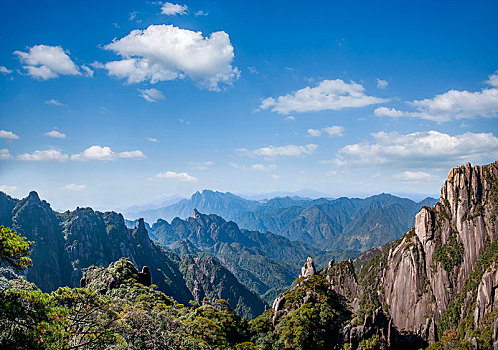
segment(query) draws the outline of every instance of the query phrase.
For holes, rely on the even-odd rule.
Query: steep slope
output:
[[[59,286],[68,285],[73,272],[73,269],[64,248],[65,241],[58,223],[58,219],[46,201],[41,201],[36,192],[30,192],[28,196],[21,200],[17,200],[7,199],[11,204],[15,203],[15,206],[9,205],[2,207],[2,212],[0,225],[9,226],[18,233],[26,237],[30,241],[34,242],[31,252],[31,258],[37,265],[37,269],[30,269],[25,273],[28,280],[33,281],[44,291],[54,290]],[[0,193],[3,198],[0,202],[6,202],[6,195]]]
[[[360,320],[377,308],[382,307],[391,317],[390,327],[409,334],[414,344],[433,343],[440,339],[449,344],[473,344],[479,348],[492,348],[497,339],[492,330],[498,323],[493,323],[498,316],[498,274],[497,270],[498,254],[498,161],[489,165],[473,167],[469,164],[451,170],[442,188],[440,200],[433,208],[425,207],[416,215],[415,226],[399,240],[390,243],[381,248],[371,250],[355,261],[355,268],[334,270],[332,265],[326,272],[332,284],[342,288],[341,292],[350,302],[356,318]]]
[[[317,255],[325,253],[304,243],[291,241],[283,237],[269,232],[265,233],[254,231],[240,230],[234,222],[228,222],[216,215],[205,215],[194,209],[193,216],[185,220],[175,218],[171,224],[161,219],[151,227],[151,236],[157,238],[157,242],[178,253],[193,251],[202,256],[209,255],[215,257],[225,266],[245,285],[256,292],[267,300],[271,300],[275,294],[291,285],[302,261],[310,254]]]
[[[131,229],[126,227],[125,221],[122,215],[114,212],[99,212],[89,208],[80,208],[62,213],[53,212],[48,203],[40,200],[36,192],[31,192],[29,196],[22,200],[17,200],[0,193],[1,217],[0,225],[10,226],[16,231],[34,242],[31,256],[34,266],[26,271],[26,277],[44,290],[51,291],[61,286],[78,287],[84,269],[92,265],[106,266],[123,257],[129,258],[132,263],[140,268],[144,266],[149,267],[153,283],[162,291],[182,303],[187,303],[191,300],[202,301],[201,297],[213,302],[217,295],[222,295],[233,309],[240,311],[246,317],[253,318],[264,310],[265,304],[256,295],[240,284],[232,274],[217,261],[211,258],[202,259],[180,256],[174,253],[165,251],[150,240],[143,218],[137,221],[137,226]],[[204,268],[200,271],[198,264]],[[190,271],[195,271],[193,277]],[[189,279],[195,277],[195,282]]]

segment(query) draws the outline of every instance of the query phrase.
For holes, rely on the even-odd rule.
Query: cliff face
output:
[[[353,320],[342,329],[343,341],[353,349],[361,348],[362,342],[378,341],[376,348],[395,348],[418,349],[443,339],[445,349],[460,346],[479,348],[498,348],[498,161],[489,165],[473,167],[469,164],[451,170],[442,188],[440,200],[433,208],[425,207],[416,215],[414,227],[398,240],[368,251],[354,262],[329,263],[329,267],[317,273],[326,278],[330,289],[345,297],[353,314]],[[289,291],[276,298],[274,305],[274,316],[281,317],[279,306],[289,293]],[[312,274],[301,274],[307,278]]]
[[[389,252],[383,281],[384,293],[384,302],[388,305],[390,314],[397,328],[424,334],[428,319],[438,320],[446,311],[451,301],[464,290],[465,285],[478,261],[485,251],[498,236],[497,210],[498,206],[498,162],[489,165],[473,167],[469,164],[451,170],[445,183],[442,188],[440,201],[431,209],[425,206],[417,215],[414,229],[404,236],[400,244]]]

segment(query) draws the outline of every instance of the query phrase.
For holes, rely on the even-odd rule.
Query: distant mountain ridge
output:
[[[381,194],[363,199],[342,197],[337,199],[318,198],[314,200],[296,197],[277,197],[262,201],[248,200],[233,194],[206,190],[192,194],[192,198],[182,200],[172,205],[151,210],[142,211],[136,214],[152,223],[159,219],[170,221],[177,217],[185,219],[196,209],[202,213],[219,215],[227,220],[236,222],[241,228],[263,232],[269,231],[292,240],[297,240],[322,249],[344,250],[349,249],[365,251],[375,246],[384,244],[399,237],[414,224],[414,216],[424,205],[433,206],[438,200],[429,197],[418,203],[406,198],[402,198],[387,194]]]
[[[150,234],[156,242],[179,254],[193,254],[199,256],[214,256],[225,266],[245,285],[269,302],[280,292],[288,287],[293,283],[302,263],[309,255],[320,256],[327,253],[304,243],[290,240],[284,237],[268,232],[262,233],[257,231],[241,230],[236,223],[225,220],[216,214],[205,215],[194,209],[192,216],[184,220],[176,217],[170,224],[164,220],[159,220],[150,228]],[[350,252],[348,257],[356,257],[360,252]]]
[[[205,297],[210,302],[224,297],[232,308],[250,319],[262,313],[266,305],[258,296],[243,285],[217,260],[210,257],[194,257],[166,251],[151,241],[143,219],[139,220],[134,228],[127,228],[123,216],[114,212],[99,212],[89,208],[79,208],[61,213],[53,211],[47,202],[39,199],[37,192],[31,192],[28,197],[21,200],[12,198],[0,191],[0,225],[10,227],[15,231],[34,243],[30,253],[34,266],[26,271],[26,278],[44,291],[52,291],[62,286],[78,287],[83,270],[92,265],[106,266],[122,257],[128,257],[136,267],[149,266],[153,282],[161,291],[182,303],[188,303],[191,299],[201,303]]]

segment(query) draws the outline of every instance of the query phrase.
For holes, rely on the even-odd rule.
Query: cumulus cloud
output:
[[[80,75],[82,74],[79,69],[74,63],[69,56],[69,52],[64,50],[61,46],[36,45],[29,48],[28,52],[14,51],[14,54],[17,55],[23,65],[23,67],[31,77],[36,78],[41,80],[45,80],[58,77],[60,75]]]
[[[311,129],[311,128],[307,130],[308,136],[313,137],[317,137],[321,136],[321,130],[313,129]]]
[[[498,117],[498,73],[496,72],[489,76],[487,82],[492,88],[486,88],[475,92],[452,90],[442,94],[437,95],[431,98],[409,102],[408,104],[415,108],[415,111],[401,111],[393,108],[381,107],[377,108],[374,113],[378,116],[395,117],[409,117],[418,118],[440,122],[444,122],[461,119],[470,119],[478,117],[491,118]]]
[[[0,66],[0,73],[4,74],[8,74],[12,73],[12,70],[7,69],[5,66]]]
[[[19,139],[20,137],[16,134],[10,131],[0,130],[0,139],[8,139],[12,140],[15,139]]]
[[[145,139],[151,142],[158,143],[159,143],[159,140],[157,138],[147,137]]]
[[[327,127],[320,129],[309,129],[307,130],[308,136],[313,137],[318,137],[322,135],[324,133],[328,135],[329,137],[342,136],[345,129],[341,126],[329,126],[331,127]]]
[[[0,160],[9,160],[13,158],[13,157],[10,153],[10,151],[6,148],[2,148],[4,149],[0,149]]]
[[[140,96],[144,98],[147,102],[157,102],[158,100],[162,100],[164,99],[164,95],[161,91],[154,88],[150,88],[152,89],[143,89],[145,90],[138,89],[139,93],[140,91]]]
[[[66,135],[56,130],[51,130],[53,131],[46,132],[45,135],[52,138],[65,139],[66,137]]]
[[[205,170],[211,167],[215,163],[212,161],[206,161],[202,162],[189,162],[188,164],[192,166],[194,168],[200,170]]]
[[[230,41],[228,34],[222,31],[215,32],[205,38],[202,33],[179,28],[172,25],[152,25],[144,30],[134,30],[128,35],[103,47],[112,51],[123,58],[119,60],[105,63],[105,67],[110,75],[127,80],[127,83],[135,83],[147,81],[153,83],[189,77],[201,87],[216,91],[220,89],[219,84],[230,84],[239,77],[239,70],[231,64],[234,57],[233,47]]]
[[[250,150],[245,148],[240,148],[235,150],[241,154],[249,156],[261,156],[269,158],[273,158],[282,156],[295,157],[312,154],[318,149],[318,145],[314,144],[310,144],[302,146],[300,145],[291,145],[279,146],[274,146],[272,145],[264,147],[259,148],[254,150]]]
[[[378,79],[377,77],[376,81],[377,79],[377,87],[381,89],[385,89],[388,85],[388,82],[386,80]]]
[[[50,149],[46,150],[36,150],[32,153],[27,153],[21,154],[16,158],[22,161],[56,161],[63,162],[68,160],[69,156],[56,149]]]
[[[329,126],[331,127],[326,127],[322,129],[325,133],[327,133],[329,137],[340,136],[342,136],[345,129],[341,126]]]
[[[296,118],[293,116],[287,116],[286,115],[285,120],[290,121],[294,121]]]
[[[185,172],[179,172],[168,171],[164,172],[160,172],[153,177],[157,179],[162,179],[175,181],[186,182],[195,182],[199,180],[196,177],[192,176]]]
[[[277,169],[277,166],[273,164],[268,165],[260,164],[254,164],[249,166],[237,164],[237,163],[230,162],[229,165],[234,168],[237,169],[245,171],[252,170],[250,171],[262,172],[266,172],[273,171]]]
[[[306,87],[290,94],[275,98],[269,97],[261,101],[259,109],[264,110],[269,109],[274,112],[282,114],[288,114],[292,112],[307,112],[327,110],[339,110],[347,108],[368,106],[368,105],[386,102],[389,101],[386,99],[365,95],[365,89],[362,85],[352,81],[348,83],[340,79],[334,80],[324,80],[314,87]]]
[[[68,184],[66,185],[59,188],[59,189],[76,192],[82,191],[86,189],[87,187],[86,185],[82,184]]]
[[[145,159],[146,157],[141,151],[137,150],[132,151],[116,152],[112,151],[110,147],[106,146],[103,147],[98,145],[94,145],[86,149],[80,153],[71,155],[71,160],[82,161],[89,161],[93,160],[106,161],[113,161],[121,158],[132,159]]]
[[[403,171],[405,172],[398,173],[393,176],[394,179],[401,182],[417,183],[428,182],[435,182],[440,183],[441,179],[438,177],[425,172],[419,171]]]
[[[339,150],[335,163],[346,166],[364,166],[388,164],[401,164],[407,166],[429,166],[445,164],[453,165],[468,162],[478,162],[484,159],[498,158],[498,139],[491,133],[474,133],[468,132],[464,134],[454,136],[436,131],[418,132],[407,134],[400,134],[396,132],[380,132],[372,134],[375,141],[348,145]]]
[[[485,82],[491,86],[498,88],[498,71],[495,71],[494,73],[489,76],[487,82]]]
[[[161,13],[169,16],[174,15],[184,15],[188,14],[188,9],[187,5],[183,5],[175,4],[169,2],[165,2],[162,6],[161,9]]]

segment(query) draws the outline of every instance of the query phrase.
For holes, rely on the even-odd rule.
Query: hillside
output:
[[[218,294],[224,295],[231,306],[250,318],[259,314],[265,307],[264,302],[238,282],[236,278],[217,261],[209,258],[195,261],[188,257],[180,256],[174,253],[165,251],[150,240],[144,221],[140,220],[135,228],[127,229],[123,215],[113,212],[99,212],[89,208],[80,208],[62,213],[54,212],[46,201],[41,201],[36,192],[31,192],[28,197],[21,200],[14,199],[0,192],[0,211],[1,225],[11,228],[34,242],[31,254],[34,266],[26,271],[26,276],[29,281],[33,282],[44,291],[52,291],[62,286],[78,287],[84,269],[92,265],[106,266],[122,257],[127,257],[136,267],[148,266],[154,283],[164,293],[182,303],[187,303],[191,300],[202,301],[204,297],[218,299]],[[194,269],[197,285],[190,280],[191,276],[185,272]],[[198,263],[206,267],[203,271],[196,271]]]

